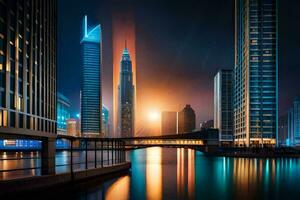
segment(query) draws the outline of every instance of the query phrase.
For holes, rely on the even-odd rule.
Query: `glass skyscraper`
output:
[[[83,22],[83,34],[81,42],[82,50],[82,68],[81,91],[81,130],[82,136],[99,137],[101,132],[102,120],[102,106],[101,83],[101,29],[100,25],[89,27],[87,21],[87,16],[85,16]]]
[[[56,54],[57,26],[57,4],[56,0],[40,0],[36,1],[26,0],[21,1],[13,0],[1,0],[0,3],[0,133],[9,134],[16,134],[43,137],[52,137],[56,132],[56,62],[57,58]]]
[[[83,20],[83,34],[81,42],[82,56],[81,88],[81,132],[82,136],[92,136],[99,137],[101,132],[102,117],[102,113],[101,109],[102,105],[101,86],[101,29],[100,25],[89,27],[87,23],[87,16],[85,16]]]
[[[233,143],[233,107],[232,109],[233,102],[233,98],[232,100],[233,94],[233,70],[229,70],[221,69],[216,75],[214,78],[214,128],[220,129],[219,130],[219,138],[220,142],[229,142]]]
[[[133,81],[132,64],[129,52],[125,43],[125,47],[122,55],[120,71],[119,95],[119,116],[118,129],[121,137],[133,137],[134,135],[134,88]]]
[[[277,126],[278,120],[278,39],[277,0],[236,0],[235,3],[235,57],[234,80],[234,140],[236,145],[241,146],[256,146],[265,144],[270,145],[275,145],[278,132]]]

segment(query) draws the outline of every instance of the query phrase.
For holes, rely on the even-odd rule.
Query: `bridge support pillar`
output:
[[[41,173],[42,175],[46,175],[55,174],[55,155],[56,151],[55,146],[55,138],[45,138],[43,139],[42,140],[41,160]]]

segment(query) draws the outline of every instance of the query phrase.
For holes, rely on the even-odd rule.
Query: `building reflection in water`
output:
[[[280,166],[276,166],[276,159],[259,159],[239,158],[235,158],[233,161],[234,166],[233,169],[233,174],[235,186],[239,188],[236,192],[236,197],[239,198],[247,197],[248,198],[258,198],[253,195],[256,195],[258,191],[264,191],[264,193],[269,193],[273,188],[268,187],[270,184],[273,185],[280,174],[279,175],[278,170],[275,169]],[[261,187],[257,188],[258,185],[261,185]]]
[[[183,197],[184,191],[184,149],[182,148],[178,148],[177,151],[177,196],[181,198]]]
[[[147,199],[152,200],[158,200],[162,199],[162,168],[161,161],[162,153],[162,149],[158,147],[153,147],[155,148],[147,148],[146,151],[146,195]]]
[[[184,199],[188,197],[190,199],[194,199],[195,197],[195,151],[191,149],[186,150],[183,148],[178,148],[177,151],[177,195],[179,199]]]
[[[188,180],[188,195],[189,199],[194,199],[195,185],[195,154],[194,150],[190,149],[188,149]]]
[[[105,198],[107,200],[117,200],[115,199],[121,200],[125,200],[129,199],[130,183],[130,177],[128,176],[123,176],[115,181],[108,189],[106,193]]]

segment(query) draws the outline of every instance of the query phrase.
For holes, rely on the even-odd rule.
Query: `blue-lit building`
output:
[[[58,92],[57,95],[57,133],[60,134],[66,134],[67,126],[67,119],[71,118],[70,117],[70,111],[71,103],[69,99],[62,94]]]
[[[285,140],[287,146],[300,146],[300,97],[296,97],[298,98],[295,98],[291,107],[288,112],[287,129],[287,135],[286,142]]]
[[[235,57],[234,80],[234,141],[237,146],[252,146],[275,145],[278,132],[277,125],[278,127],[278,35],[277,4],[277,0],[236,0],[235,5],[236,10],[235,25]]]
[[[82,52],[82,66],[81,89],[81,130],[82,136],[97,137],[101,136],[102,128],[101,130],[102,122],[102,113],[101,108],[102,104],[101,85],[101,29],[100,25],[93,26],[89,26],[87,22],[87,16],[85,16],[83,22],[83,33],[82,38],[80,43]]]
[[[42,142],[38,140],[27,140],[21,139],[23,140],[17,139],[19,140],[0,140],[0,150],[40,150],[42,145]]]
[[[120,72],[119,93],[119,105],[118,130],[121,137],[133,137],[134,135],[134,88],[133,81],[132,64],[129,52],[125,43],[125,47],[123,51],[121,62]]]
[[[103,103],[102,110],[102,132],[104,136],[105,137],[109,137],[109,110]]]

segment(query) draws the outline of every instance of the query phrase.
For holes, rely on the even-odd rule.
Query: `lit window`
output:
[[[7,126],[7,111],[5,110],[3,110],[3,126]]]
[[[19,96],[17,102],[17,109],[20,110],[22,109],[22,97]]]
[[[0,128],[2,125],[2,110],[0,110]]]

